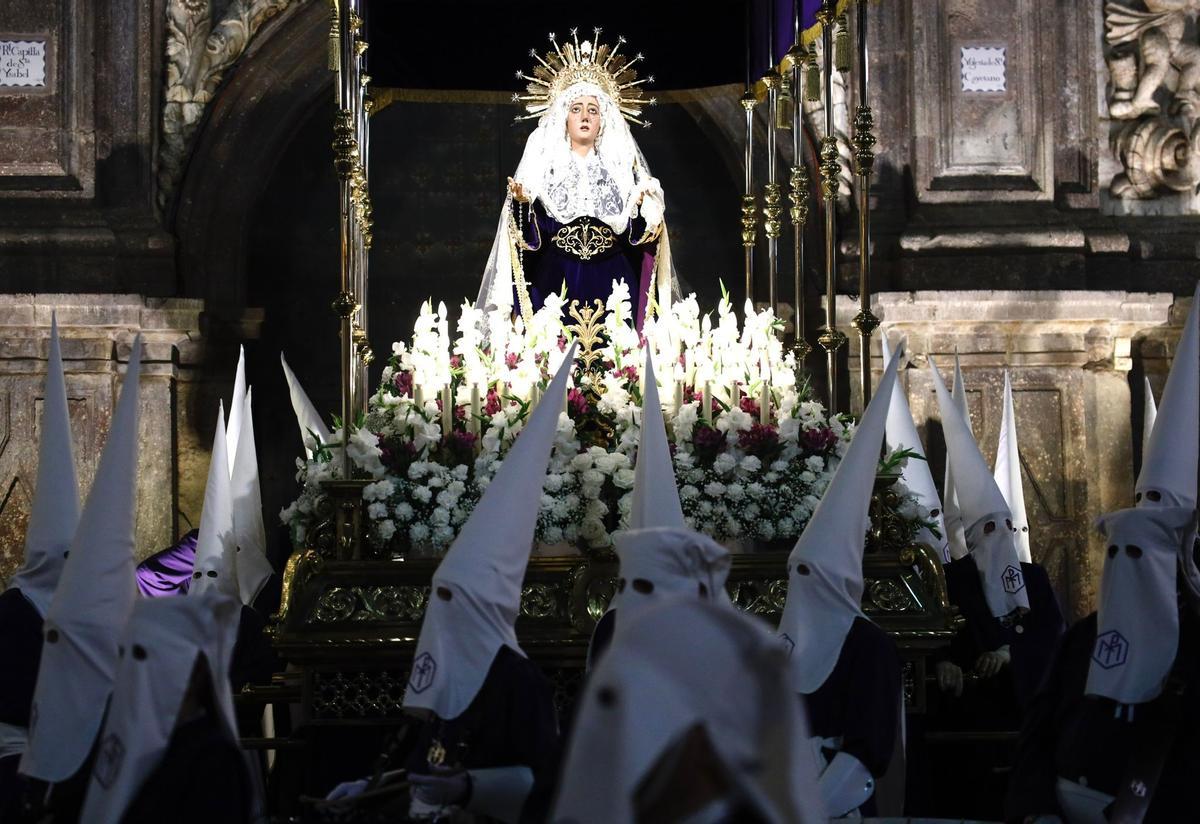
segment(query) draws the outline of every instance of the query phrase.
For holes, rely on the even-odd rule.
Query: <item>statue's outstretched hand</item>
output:
[[[508,181],[509,191],[518,202],[527,203],[531,200],[526,193],[522,184],[509,176]]]

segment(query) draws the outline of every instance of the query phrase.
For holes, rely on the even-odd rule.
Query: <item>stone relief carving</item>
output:
[[[166,11],[166,79],[162,117],[162,141],[159,158],[158,181],[158,200],[160,208],[165,208],[180,180],[189,145],[205,110],[227,70],[245,51],[250,41],[265,22],[286,8],[293,0],[230,0],[225,7],[222,19],[214,25],[212,0],[168,0]]]
[[[1200,130],[1196,129],[1200,111],[1200,43],[1196,26],[1200,0],[1111,0],[1104,5],[1106,55],[1109,78],[1107,92],[1110,150],[1119,167],[1111,169],[1110,197],[1127,202],[1119,212],[1165,211],[1139,208],[1136,202],[1174,197],[1184,203],[1170,211],[1190,213],[1200,210],[1194,194],[1200,181]]]

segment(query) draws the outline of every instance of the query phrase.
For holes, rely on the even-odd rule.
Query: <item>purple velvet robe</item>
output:
[[[151,556],[139,564],[136,571],[138,587],[143,597],[157,597],[187,594],[195,562],[198,530],[191,530],[182,537],[178,543]]]
[[[640,331],[647,302],[646,295],[653,286],[654,255],[658,238],[637,244],[645,236],[646,227],[645,220],[639,216],[630,220],[624,232],[616,234],[612,246],[583,260],[555,242],[556,235],[565,227],[588,221],[595,226],[605,225],[597,218],[578,218],[570,224],[562,224],[547,214],[538,200],[525,210],[529,217],[522,229],[525,239],[532,251],[524,251],[524,269],[533,311],[541,308],[547,296],[560,290],[566,284],[568,302],[578,300],[582,307],[598,298],[603,305],[611,293],[614,280],[623,282],[630,288],[633,316]],[[514,306],[519,306],[514,296]]]

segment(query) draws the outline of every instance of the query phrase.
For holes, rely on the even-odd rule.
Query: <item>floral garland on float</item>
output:
[[[634,328],[628,287],[616,282],[606,304],[583,307],[552,294],[528,324],[503,312],[488,316],[465,301],[452,339],[447,306],[423,304],[410,344],[396,342],[379,386],[354,430],[348,447],[356,476],[371,480],[363,489],[366,544],[381,557],[435,555],[447,550],[537,403],[559,403],[563,409],[541,497],[537,539],[544,553],[605,550],[630,512],[641,411],[645,346],[652,351],[683,511],[690,526],[737,548],[790,548],[805,527],[849,442],[855,425],[849,416],[831,415],[811,396],[790,350],[785,352],[778,334],[782,324],[769,308],[758,312],[748,303],[740,325],[726,293],[714,313],[702,315],[694,294],[645,320],[641,334]],[[881,465],[867,546],[907,546],[933,520],[898,478],[904,462],[912,456],[907,450],[887,456]],[[280,513],[298,547],[328,516],[331,506],[322,482],[339,477],[332,446],[316,441],[311,460],[296,459],[301,496]],[[543,397],[571,340],[581,343],[572,382],[565,398]]]

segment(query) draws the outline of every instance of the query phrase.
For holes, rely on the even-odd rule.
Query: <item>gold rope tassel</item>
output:
[[[836,33],[834,47],[834,61],[836,70],[840,73],[848,73],[851,69],[851,55],[848,17],[844,14],[838,18],[838,27]]]
[[[328,70],[335,72],[340,71],[340,29],[338,0],[330,0],[331,18],[330,33],[328,43]]]
[[[791,131],[795,104],[793,97],[790,77],[784,74],[777,102],[775,127],[780,130]]]
[[[807,101],[811,103],[821,102],[821,82],[820,69],[816,57],[816,50],[815,45],[807,53],[804,61],[805,69],[805,96]]]

